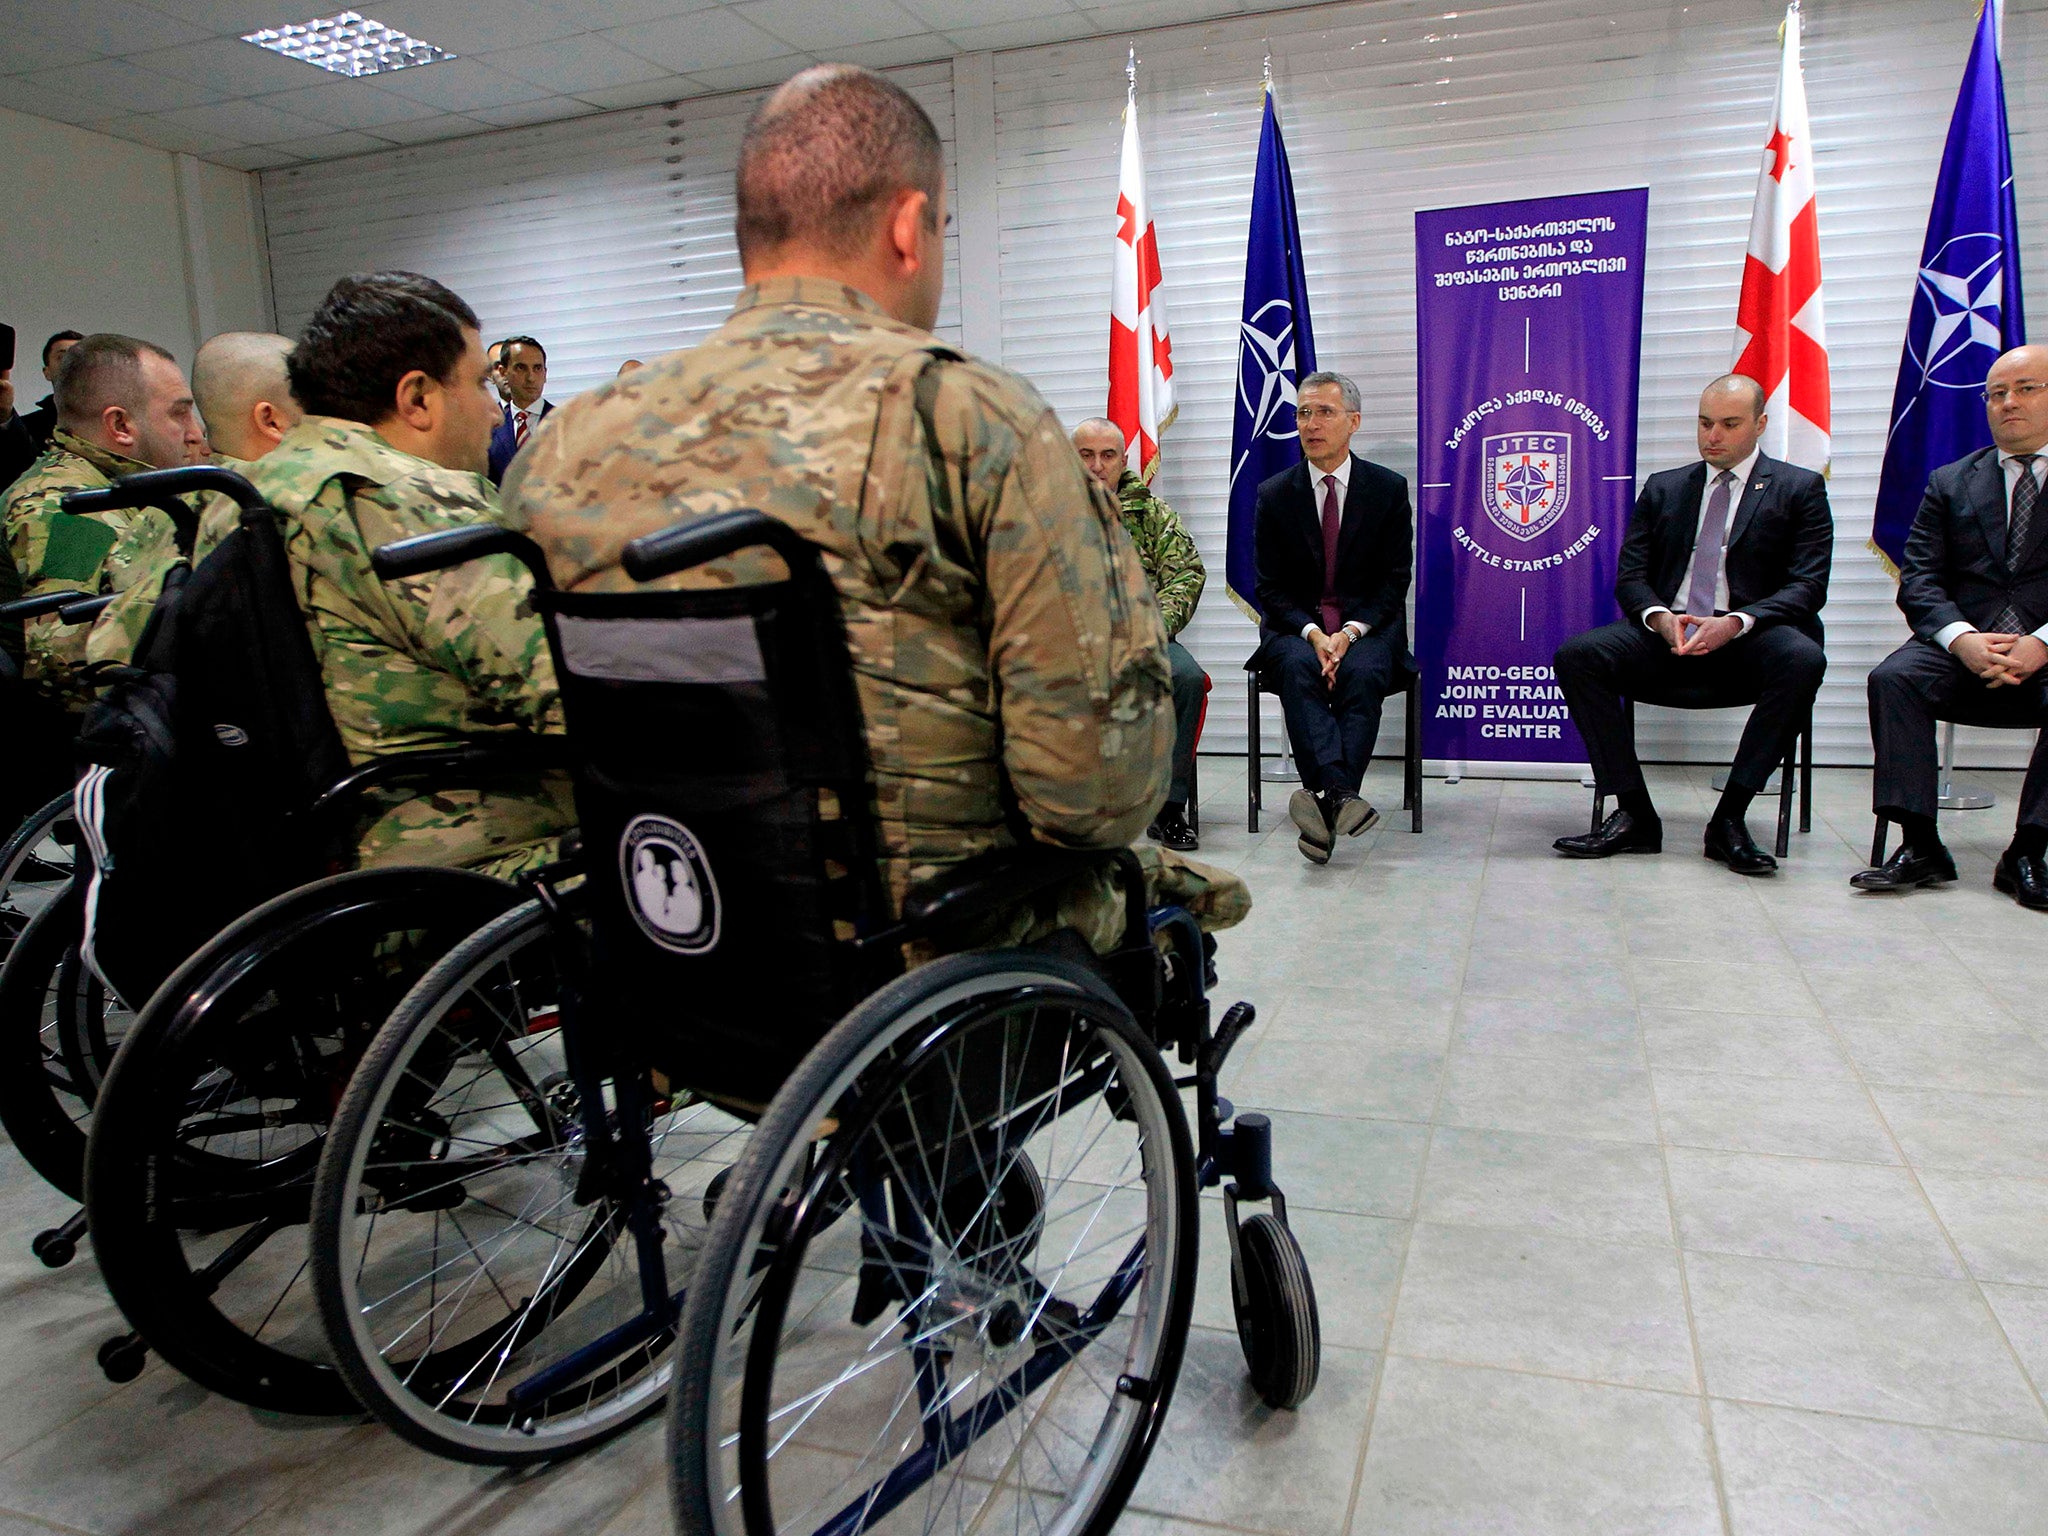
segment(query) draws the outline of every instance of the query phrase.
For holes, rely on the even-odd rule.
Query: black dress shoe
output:
[[[1755,842],[1741,817],[1711,819],[1705,831],[1704,852],[1706,857],[1722,863],[1738,874],[1757,876],[1774,874],[1778,867],[1775,858],[1763,851]]]
[[[1184,809],[1181,805],[1171,803],[1163,808],[1158,818],[1148,830],[1148,836],[1174,851],[1191,852],[1199,848],[1198,840],[1188,823]]]
[[[1939,847],[1930,853],[1923,853],[1909,846],[1901,846],[1882,866],[1866,869],[1851,878],[1852,888],[1881,892],[1906,890],[1957,880],[1957,872],[1951,855],[1945,847]]]
[[[1558,838],[1553,844],[1555,850],[1566,857],[1584,859],[1606,858],[1619,854],[1661,852],[1661,822],[1639,826],[1631,814],[1618,810],[1610,815],[1598,832]]]
[[[1368,802],[1358,795],[1343,791],[1335,791],[1328,801],[1328,814],[1333,833],[1349,836],[1357,836],[1377,825],[1381,814]]]
[[[2012,896],[2019,905],[2032,910],[2048,911],[2048,864],[2038,855],[2016,853],[2009,849],[2000,859],[1995,869],[1993,883],[1996,890]]]

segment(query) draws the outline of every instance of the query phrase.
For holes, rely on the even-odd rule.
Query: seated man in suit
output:
[[[505,407],[501,420],[491,439],[489,458],[489,479],[499,485],[510,462],[554,407],[544,397],[547,374],[546,351],[536,339],[517,335],[503,342],[498,371],[504,385]]]
[[[1350,378],[1318,371],[1302,379],[1297,391],[1297,420],[1305,461],[1258,486],[1255,516],[1256,593],[1262,613],[1262,668],[1278,692],[1303,787],[1289,800],[1300,852],[1316,865],[1329,862],[1336,834],[1357,835],[1378,823],[1378,812],[1358,793],[1378,734],[1383,702],[1409,667],[1405,606],[1412,570],[1412,513],[1405,478],[1350,453],[1350,441],[1362,422],[1360,394]]]
[[[1902,844],[1884,865],[1855,875],[1851,884],[1864,890],[1895,891],[1957,879],[1956,867],[1936,831],[1937,790],[1935,720],[2008,727],[2048,727],[2048,501],[2042,494],[2043,469],[2048,466],[2048,346],[2015,347],[1997,360],[1987,378],[1985,397],[1994,445],[1933,471],[1907,541],[1897,600],[1915,634],[1874,669],[1868,679],[1869,715],[1875,751],[1873,797],[1877,815],[1902,827]],[[1993,885],[2029,909],[2048,910],[2048,734],[2037,743],[2021,790],[2014,839],[1996,867]]]
[[[1618,808],[1597,832],[1556,839],[1555,850],[1575,859],[1661,851],[1662,828],[1638,761],[1622,699],[1698,709],[1753,703],[1722,797],[1705,830],[1705,855],[1745,875],[1770,875],[1777,862],[1756,845],[1746,828],[1745,814],[1809,714],[1826,667],[1820,618],[1830,575],[1834,524],[1822,476],[1767,457],[1757,447],[1767,421],[1763,389],[1744,375],[1728,375],[1707,386],[1699,401],[1698,442],[1703,462],[1649,476],[1639,496],[1619,557],[1616,597],[1625,619],[1575,636],[1555,653],[1557,679],[1586,745],[1601,793],[1615,795]]]

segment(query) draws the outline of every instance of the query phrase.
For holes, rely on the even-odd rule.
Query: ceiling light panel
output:
[[[456,57],[450,52],[354,12],[346,10],[334,16],[245,34],[243,41],[344,76],[362,77],[436,62]]]

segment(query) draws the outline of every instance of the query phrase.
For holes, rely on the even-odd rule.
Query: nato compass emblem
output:
[[[1298,436],[1291,414],[1296,403],[1294,328],[1291,302],[1276,298],[1263,305],[1250,320],[1241,322],[1238,384],[1240,400],[1252,423],[1251,440],[1269,436],[1281,441]]]
[[[1980,391],[1990,367],[2004,347],[2002,322],[2004,245],[1998,233],[1975,233],[1956,236],[1945,242],[1920,270],[1906,340],[1907,354],[1920,371],[1922,386]]]
[[[1483,500],[1490,518],[1503,531],[1523,541],[1535,538],[1555,524],[1568,505],[1571,434],[1555,432],[1526,432],[1487,436],[1482,440]]]
[[[654,944],[680,955],[702,955],[716,946],[720,935],[721,907],[717,886],[699,841],[684,827],[667,817],[641,815],[629,823],[620,840],[620,870],[628,907],[641,930]]]

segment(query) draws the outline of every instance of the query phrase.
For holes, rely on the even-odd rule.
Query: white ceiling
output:
[[[0,106],[244,169],[285,165],[777,82],[809,62],[827,58],[884,67],[1278,8],[1274,0],[149,0],[0,0]],[[240,34],[350,8],[459,55],[454,60],[353,80],[244,44]]]

